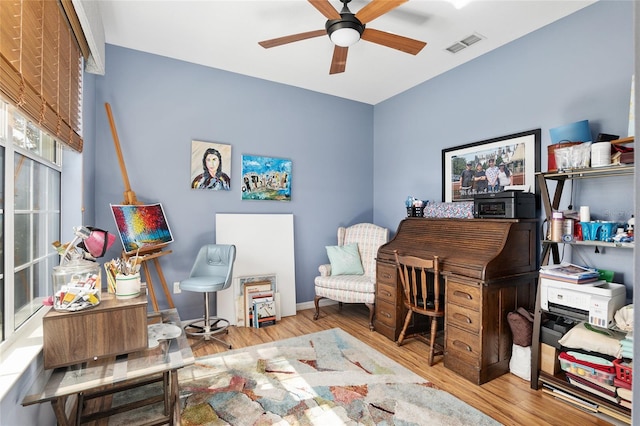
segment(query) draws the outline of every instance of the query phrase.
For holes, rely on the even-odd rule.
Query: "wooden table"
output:
[[[51,402],[58,424],[63,426],[80,424],[155,403],[164,402],[164,409],[161,417],[149,423],[149,425],[168,424],[180,425],[180,414],[177,370],[194,363],[194,356],[183,330],[179,337],[163,341],[157,347],[119,356],[51,370],[45,370],[38,378],[23,400],[22,406],[46,402]],[[143,400],[128,402],[122,405],[95,413],[84,413],[85,401],[149,384],[155,382],[162,382],[163,393],[147,397]],[[161,322],[174,324],[182,329],[179,316],[176,309],[168,309],[150,317],[150,322]]]

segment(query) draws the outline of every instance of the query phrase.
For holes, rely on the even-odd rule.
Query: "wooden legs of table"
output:
[[[163,403],[162,415],[151,423],[156,424],[180,425],[181,418],[177,369],[164,372],[161,376],[154,376],[150,378],[129,383],[125,382],[115,386],[110,386],[99,390],[62,397],[52,400],[51,403],[59,426],[65,426],[78,425],[154,404]],[[164,393],[152,395],[143,399],[129,402],[113,407],[111,405],[112,394],[151,384],[162,381]],[[93,412],[84,412],[88,401],[97,398],[109,398],[107,407]]]
[[[173,414],[173,424],[177,425],[181,425],[181,410],[179,394],[178,377],[177,369],[170,372],[171,378],[170,382],[171,392],[170,390],[171,400],[170,402],[171,406],[171,410]]]
[[[69,426],[79,424],[78,420],[77,422],[78,416],[77,407],[79,407],[78,401],[79,395],[72,395],[68,397],[67,396],[55,399],[51,401],[52,407],[57,420],[57,426]],[[66,412],[66,408],[67,402],[69,398],[74,399],[73,408],[71,411],[70,416],[67,416]]]

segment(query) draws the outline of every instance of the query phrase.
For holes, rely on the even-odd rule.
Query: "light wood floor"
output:
[[[427,346],[422,342],[415,339],[407,340],[401,348],[379,333],[368,331],[368,309],[362,305],[344,305],[341,312],[336,304],[321,308],[321,314],[317,322],[313,320],[314,309],[298,311],[297,315],[283,318],[278,324],[261,329],[242,327],[230,327],[228,335],[224,337],[235,349],[319,331],[336,327],[340,328],[448,392],[480,410],[505,425],[611,425],[605,421],[562,402],[557,401],[540,391],[530,390],[529,382],[509,373],[480,386],[476,385],[457,375],[444,367],[441,357],[436,357],[436,364],[430,368],[427,364]],[[196,345],[194,353],[196,357],[227,351],[224,346],[212,342]]]

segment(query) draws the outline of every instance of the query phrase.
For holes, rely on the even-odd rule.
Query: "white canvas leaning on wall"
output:
[[[233,287],[217,293],[217,315],[227,319],[234,325],[237,323],[236,300],[240,290],[235,288],[238,282],[237,278],[245,276],[275,274],[277,278],[277,290],[279,294],[280,317],[296,315],[295,264],[294,255],[293,214],[216,214],[216,244],[234,244],[236,248],[236,258],[233,274]]]

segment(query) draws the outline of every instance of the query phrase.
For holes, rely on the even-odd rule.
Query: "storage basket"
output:
[[[425,207],[422,206],[418,207],[407,207],[407,217],[423,217],[424,215],[424,208]]]
[[[617,359],[613,361],[615,368],[616,372],[616,376],[618,379],[630,384],[632,383],[632,364],[622,359]]]
[[[585,365],[563,358],[563,353],[561,353],[559,357],[561,369],[577,376],[588,378],[597,383],[600,383],[613,386],[616,375],[612,367],[610,372]]]

